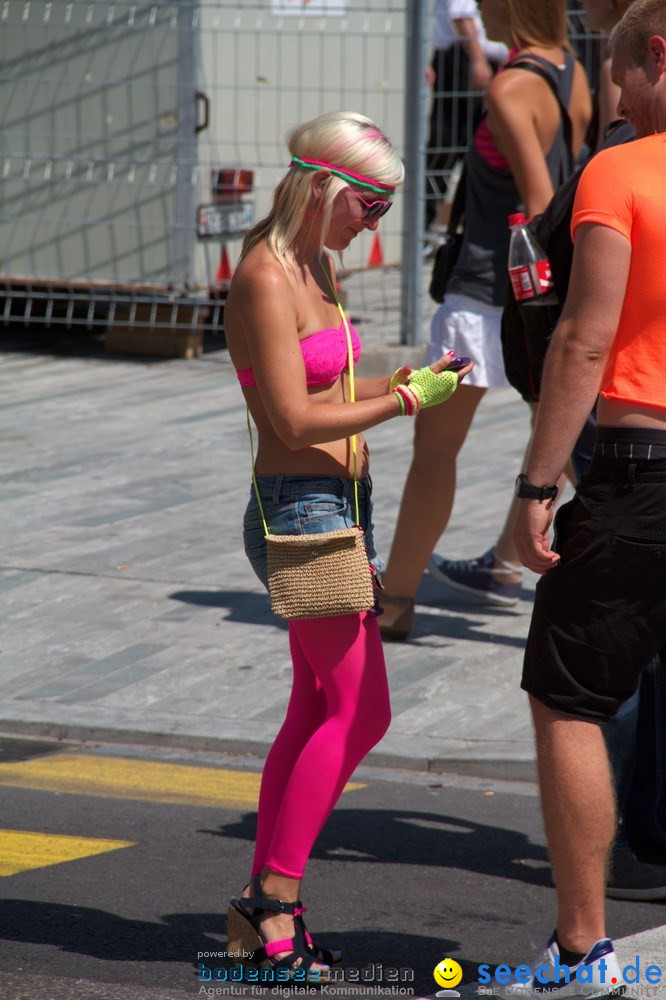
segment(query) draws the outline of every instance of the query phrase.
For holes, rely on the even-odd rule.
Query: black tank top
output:
[[[489,305],[503,306],[508,288],[507,262],[510,233],[507,217],[523,208],[512,173],[492,166],[479,154],[473,139],[466,153],[465,227],[463,240],[459,256],[447,285],[447,292],[467,295]],[[564,108],[569,108],[576,60],[571,53],[565,51],[565,61],[563,67],[557,67],[548,61],[531,53],[517,56],[504,67],[510,68],[514,62],[530,60],[543,68],[555,84],[558,96]],[[567,145],[563,123],[561,120],[553,143],[545,158],[554,189],[570,176],[572,157]]]

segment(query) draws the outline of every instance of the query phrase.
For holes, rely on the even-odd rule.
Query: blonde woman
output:
[[[348,527],[354,523],[353,476],[358,475],[361,520],[370,561],[377,563],[372,536],[369,455],[360,432],[381,422],[441,403],[451,395],[471,365],[447,373],[450,355],[415,373],[406,368],[384,378],[356,379],[356,402],[349,402],[347,335],[334,296],[336,272],[329,250],[342,251],[364,230],[375,232],[403,178],[403,166],[390,141],[372,121],[357,113],[333,112],[297,127],[289,136],[290,166],[275,190],[271,213],[246,236],[225,307],[225,331],[231,357],[257,432],[256,478],[269,531],[279,534],[308,534]],[[321,977],[338,955],[315,945],[305,928],[299,888],[314,841],[357,765],[384,734],[390,721],[389,693],[376,613],[371,612],[288,622],[294,683],[285,719],[265,763],[260,792],[256,846],[250,881],[229,908],[229,950],[244,949],[245,962],[271,965],[282,974]],[[266,546],[259,504],[252,488],[243,526],[246,552],[259,578],[266,584]],[[362,350],[356,330],[349,329],[355,361]],[[358,435],[356,464],[349,436]]]
[[[482,0],[480,10],[487,36],[510,47],[509,59],[491,82],[486,96],[487,114],[478,127],[466,155],[465,237],[443,301],[432,320],[426,360],[451,349],[472,359],[476,368],[447,408],[446,421],[435,411],[421,413],[416,422],[413,459],[407,478],[385,578],[386,612],[381,623],[382,635],[405,640],[414,622],[414,596],[429,558],[449,519],[455,495],[457,458],[479,404],[487,389],[507,386],[500,341],[500,320],[508,286],[507,265],[509,237],[508,216],[522,209],[529,217],[544,210],[558,184],[565,180],[580,150],[591,115],[591,100],[584,70],[572,55],[566,35],[566,0]],[[513,506],[495,546],[477,559],[454,562],[433,554],[428,569],[441,583],[485,603],[511,607],[517,600],[522,574],[512,536]],[[561,105],[567,109],[571,124],[572,149],[567,148]],[[498,493],[491,493],[487,498],[488,518],[496,516]]]

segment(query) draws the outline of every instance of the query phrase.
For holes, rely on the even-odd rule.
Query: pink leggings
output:
[[[286,718],[267,757],[261,783],[253,874],[259,874],[264,867],[293,878],[301,878],[315,841],[357,765],[386,732],[390,721],[389,692],[381,640],[376,617],[366,612],[356,615],[294,621],[288,623],[293,669],[293,685]]]

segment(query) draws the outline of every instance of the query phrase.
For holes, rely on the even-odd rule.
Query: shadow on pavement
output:
[[[198,965],[200,960],[211,972],[210,985],[224,986],[220,973],[216,982],[214,970],[219,968],[231,971],[233,960],[221,954],[226,946],[226,917],[225,913],[188,913],[163,915],[161,922],[131,919],[97,909],[56,903],[5,899],[0,908],[0,938],[31,944],[49,945],[66,953],[89,956],[101,961],[134,963],[173,963],[191,967],[192,988],[199,986]],[[399,970],[401,985],[417,990],[432,992],[433,986],[430,970],[447,954],[457,952],[461,942],[441,935],[439,928],[433,929],[432,936],[418,933],[418,924],[415,920],[414,933],[401,933],[370,930],[337,933],[324,930],[318,935],[327,947],[344,949],[345,980],[338,978],[337,989],[342,990],[344,981],[390,986],[390,970]],[[475,979],[478,974],[478,963],[462,960],[465,979]],[[217,957],[198,959],[198,952],[208,952]],[[151,973],[146,971],[143,984],[150,985]],[[174,970],[172,986],[176,986],[178,973]]]
[[[311,856],[315,859],[453,868],[485,875],[516,880],[536,886],[552,886],[546,848],[534,843],[523,833],[440,813],[431,812],[344,808],[334,810],[318,838]],[[256,833],[256,813],[246,813],[240,820],[204,832],[216,836],[254,841]]]
[[[287,622],[277,618],[271,612],[266,594],[245,591],[216,589],[214,590],[180,591],[170,594],[170,599],[193,605],[215,608],[227,609],[229,613],[225,616],[225,620],[261,625],[266,625],[286,629]]]
[[[481,630],[488,626],[488,619],[503,613],[501,609],[493,609],[491,616],[486,609],[471,613],[478,617],[468,617],[463,614],[453,614],[443,608],[441,615],[419,615],[417,606],[416,624],[410,636],[410,642],[415,642],[420,646],[428,646],[428,637],[433,637],[433,646],[441,648],[441,638],[462,639],[476,642],[520,649],[524,648],[525,638],[504,635]],[[272,615],[266,594],[247,591],[224,589],[177,591],[169,595],[171,600],[204,607],[227,609],[225,620],[260,625],[266,625],[286,629],[288,623]],[[430,606],[441,607],[441,605],[423,601]]]
[[[87,907],[50,902],[5,899],[0,906],[0,939],[52,945],[62,951],[91,956],[103,960],[133,962],[184,962],[196,965],[196,954],[205,947],[217,950],[220,943],[216,940],[203,941],[207,933],[219,935],[224,927],[220,913],[202,914],[166,914],[160,922],[126,918],[117,914]]]

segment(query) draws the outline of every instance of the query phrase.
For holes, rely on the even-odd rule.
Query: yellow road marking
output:
[[[145,761],[134,759],[63,753],[16,763],[0,763],[0,786],[13,786],[61,793],[221,808],[256,808],[261,775],[257,773]],[[344,790],[351,791],[366,787],[359,783],[348,783]]]
[[[114,840],[89,838],[0,829],[0,877],[10,876],[21,872],[79,859],[135,845],[133,842]]]

